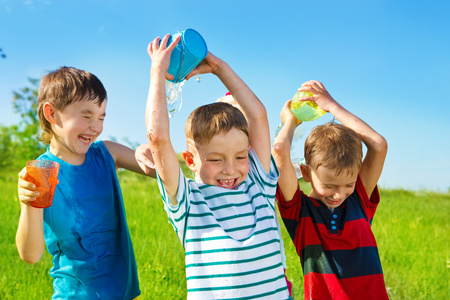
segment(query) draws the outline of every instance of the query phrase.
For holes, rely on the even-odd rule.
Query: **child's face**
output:
[[[311,197],[321,201],[323,203],[330,208],[335,208],[341,205],[345,200],[349,196],[354,192],[357,176],[357,172],[344,172],[338,176],[337,176],[335,171],[322,166],[320,166],[316,169],[306,167],[309,174],[304,178],[311,182],[312,188]]]
[[[103,128],[103,122],[105,117],[106,101],[102,102],[101,106],[90,100],[80,100],[69,105],[61,111],[55,111],[54,114],[55,119],[52,125],[54,136],[51,142],[52,153],[66,161],[73,164],[84,162],[84,158],[90,146],[102,132]]]
[[[192,163],[187,161],[189,166],[196,174],[196,179],[206,184],[218,186],[229,189],[233,189],[246,179],[249,169],[249,157],[248,159],[249,144],[247,135],[243,132],[237,129],[231,129],[228,133],[215,135],[208,144],[198,145],[192,152]]]

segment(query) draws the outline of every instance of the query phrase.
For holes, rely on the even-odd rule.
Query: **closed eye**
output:
[[[215,162],[219,162],[222,160],[218,159],[208,159],[206,161]]]

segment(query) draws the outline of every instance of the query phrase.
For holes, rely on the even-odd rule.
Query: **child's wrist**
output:
[[[228,64],[225,61],[217,59],[219,60],[216,63],[215,61],[212,67],[211,65],[212,73],[215,75],[219,77],[225,72],[226,72],[227,68],[229,69],[230,68]]]
[[[285,126],[288,128],[293,128],[295,129],[299,124],[296,119],[290,118],[288,118],[285,123]]]
[[[151,74],[152,77],[157,76],[161,76],[161,75],[165,77],[165,75],[167,71],[167,69],[161,66],[157,66],[152,66],[150,70]]]

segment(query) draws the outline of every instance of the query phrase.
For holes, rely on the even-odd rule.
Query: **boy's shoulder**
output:
[[[249,152],[249,159],[250,169],[249,173],[250,175],[250,171],[256,172],[261,178],[265,179],[265,181],[272,182],[273,180],[277,181],[279,176],[279,171],[274,160],[273,156],[271,156],[270,171],[271,172],[267,173],[262,164],[259,158],[253,148],[254,147],[250,147]]]

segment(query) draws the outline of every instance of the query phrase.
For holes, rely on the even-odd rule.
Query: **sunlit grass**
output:
[[[391,299],[449,299],[449,244],[450,224],[448,220],[450,211],[450,194],[439,194],[424,192],[412,192],[400,190],[382,190],[380,205],[373,221],[373,230],[376,237],[386,282]],[[127,213],[127,218],[136,256],[142,293],[140,299],[184,299],[186,295],[183,250],[169,222],[159,195],[156,180],[138,176],[122,171],[120,177]],[[0,208],[2,219],[0,226],[1,237],[0,282],[0,299],[50,299],[52,292],[52,281],[48,273],[51,266],[51,258],[47,252],[37,264],[30,265],[20,260],[15,244],[15,236],[20,210],[20,206],[17,197],[17,174],[1,172],[0,177],[2,192],[0,196]],[[303,299],[303,281],[300,263],[294,247],[283,225],[282,234],[284,241],[288,266],[287,275],[294,286],[294,299]]]

